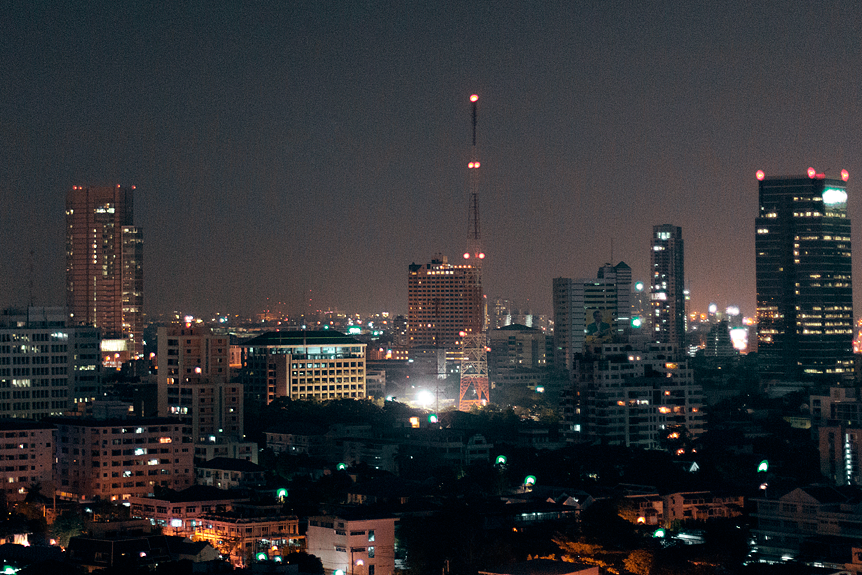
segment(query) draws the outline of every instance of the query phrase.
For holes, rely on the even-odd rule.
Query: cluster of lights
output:
[[[468,169],[475,169],[480,167],[480,162],[476,161],[472,162],[469,162],[468,165]]]
[[[475,256],[479,259],[483,259],[485,258],[485,254],[483,253],[479,253]],[[466,259],[469,259],[471,256],[470,252],[465,252],[463,256],[465,260]]]
[[[812,166],[807,169],[807,175],[810,179],[821,178],[825,178],[825,174],[818,174]],[[840,173],[842,180],[846,182],[849,180],[849,173],[846,169],[842,169]],[[756,170],[756,179],[760,181],[764,180],[765,176],[765,172],[762,170]]]

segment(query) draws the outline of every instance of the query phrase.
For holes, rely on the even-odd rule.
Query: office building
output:
[[[758,352],[763,376],[770,379],[793,380],[826,377],[833,380],[851,379],[853,368],[853,313],[851,267],[851,234],[847,208],[846,180],[830,179],[810,168],[808,177],[766,177],[759,171],[759,210],[755,227]]]
[[[36,418],[62,414],[79,402],[91,401],[101,394],[101,369],[99,359],[99,330],[91,327],[66,327],[66,311],[61,307],[31,307],[24,310],[6,309],[0,315],[0,417],[17,417]]]
[[[192,430],[195,443],[214,441],[218,438],[241,439],[243,432],[243,393],[242,384],[230,381],[230,348],[228,335],[214,335],[209,328],[184,324],[177,324],[158,328],[158,408],[160,416],[176,417]]]
[[[625,337],[631,318],[632,304],[631,295],[632,269],[623,261],[616,265],[606,264],[599,269],[596,278],[581,279],[557,278],[553,279],[554,335],[554,366],[558,369],[571,371],[574,355],[585,352],[585,343],[595,345]]]
[[[654,226],[651,243],[651,263],[650,268],[651,278],[650,291],[652,335],[651,340],[657,343],[674,345],[680,350],[684,349],[685,340],[686,304],[684,281],[684,246],[680,227],[665,224]]]
[[[480,333],[484,325],[484,304],[481,283],[476,281],[474,264],[467,263],[459,265],[450,264],[445,256],[438,256],[426,265],[410,264],[408,275],[408,342],[411,347],[433,347],[459,350],[463,340],[461,332]]]
[[[114,365],[127,359],[136,359],[143,354],[143,328],[142,313],[143,291],[142,252],[142,231],[133,224],[133,188],[76,186],[68,192],[66,200],[66,285],[67,305],[72,325],[97,327],[101,330],[103,339],[111,341],[103,346],[108,362]]]
[[[172,418],[137,418],[101,420],[81,417],[59,417],[46,420],[56,426],[56,489],[58,498],[81,501],[98,499],[123,502],[133,496],[152,496],[157,488],[183,489],[192,485],[194,476],[193,451],[189,430]]]
[[[279,396],[294,399],[305,399],[366,398],[365,344],[351,337],[333,330],[309,331],[293,331],[269,332],[241,343],[245,354],[245,366],[242,374],[246,400],[267,405]]]

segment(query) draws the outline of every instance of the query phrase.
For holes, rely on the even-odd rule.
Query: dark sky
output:
[[[754,220],[757,209],[757,168],[769,175],[803,174],[809,165],[833,178],[847,168],[855,238],[862,220],[855,182],[862,182],[862,13],[857,2],[594,2],[458,1],[206,2],[14,2],[3,5],[0,23],[0,306],[27,303],[29,251],[34,250],[36,304],[62,304],[64,296],[64,200],[71,185],[136,184],[136,220],[145,236],[145,307],[148,312],[251,313],[281,300],[298,311],[311,293],[314,308],[405,313],[407,264],[427,262],[437,251],[454,258],[466,248],[470,94],[479,93],[480,196],[487,294],[528,302],[535,312],[550,313],[552,277],[589,277],[612,256],[631,265],[636,279],[646,278],[652,225],[666,223],[682,226],[686,245],[686,276],[695,306],[738,304],[747,316],[754,313]],[[857,295],[862,277],[858,252],[853,266]]]

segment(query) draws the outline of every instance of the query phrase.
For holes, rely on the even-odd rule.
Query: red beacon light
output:
[[[483,253],[479,253],[478,256],[479,259],[483,259],[485,258],[485,254]]]
[[[843,181],[847,182],[849,179],[849,172],[845,169],[844,168],[841,172],[841,177]]]
[[[756,177],[758,181],[762,181],[765,177],[765,174],[763,170],[757,170],[756,175]]]
[[[807,170],[807,174],[809,178],[813,179],[816,175],[816,171],[813,167],[809,167]]]
[[[470,101],[472,102],[476,102],[478,99],[479,98],[477,94],[472,94],[470,97]]]
[[[464,259],[468,259],[470,258],[470,254],[466,252],[463,255]]]

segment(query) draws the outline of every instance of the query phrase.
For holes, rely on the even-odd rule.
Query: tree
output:
[[[300,573],[312,575],[324,575],[324,570],[321,559],[314,555],[304,552],[292,552],[284,556],[284,561],[288,564],[296,564]]]
[[[58,545],[64,548],[68,546],[71,537],[83,534],[84,526],[82,519],[77,513],[72,512],[68,512],[59,516],[51,526],[50,532],[52,537],[57,540]]]
[[[653,553],[647,550],[641,549],[632,551],[625,559],[624,562],[625,569],[636,575],[649,575],[649,574],[653,567],[655,560]]]

